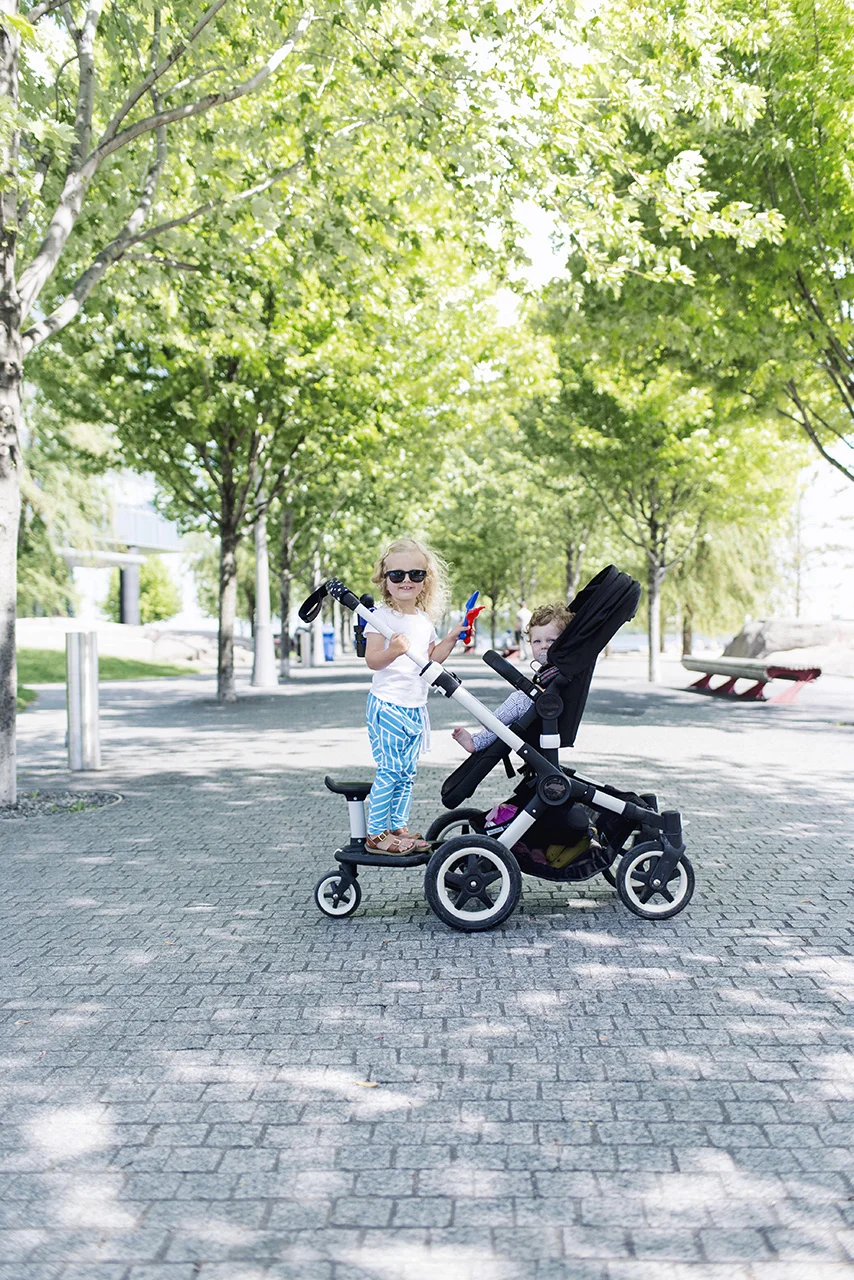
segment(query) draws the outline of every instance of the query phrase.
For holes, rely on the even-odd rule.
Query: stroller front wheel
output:
[[[460,835],[444,842],[432,855],[425,871],[425,893],[429,906],[440,919],[451,927],[464,932],[484,931],[496,927],[510,916],[517,905],[521,890],[521,872],[514,856],[497,841],[483,835]]]
[[[335,918],[344,918],[355,912],[361,902],[361,890],[358,882],[340,871],[327,873],[315,886],[314,895],[316,905],[323,914]]]
[[[690,901],[694,891],[695,879],[692,864],[684,854],[680,856],[666,884],[654,885],[655,869],[662,852],[657,844],[645,843],[633,847],[621,859],[616,869],[616,887],[621,900],[636,915],[645,919],[668,919],[679,913]]]

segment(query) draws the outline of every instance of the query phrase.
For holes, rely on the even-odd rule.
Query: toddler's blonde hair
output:
[[[546,626],[553,622],[558,624],[562,632],[567,627],[574,616],[565,604],[558,602],[541,605],[533,610],[528,627],[528,635],[532,628]]]
[[[424,543],[411,538],[400,538],[389,543],[375,564],[371,580],[379,589],[384,603],[393,609],[396,605],[389,593],[385,575],[387,558],[397,553],[411,553],[423,559],[427,574],[423,589],[417,599],[417,607],[424,610],[434,622],[445,612],[448,603],[447,566],[441,557]]]

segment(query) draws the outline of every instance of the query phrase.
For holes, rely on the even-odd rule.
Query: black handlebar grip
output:
[[[351,591],[339,580],[332,578],[325,585],[325,591],[340,603],[346,608],[352,611],[356,609],[360,602],[357,596]]]
[[[494,650],[489,650],[483,656],[484,662],[515,687],[533,698],[538,692],[538,687]]]

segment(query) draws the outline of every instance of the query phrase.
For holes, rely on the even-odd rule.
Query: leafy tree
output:
[[[0,201],[0,428],[0,582],[8,585],[0,606],[0,718],[5,732],[2,795],[14,797],[14,665],[12,589],[17,530],[20,399],[24,359],[76,317],[93,290],[117,262],[143,261],[156,270],[197,268],[180,255],[183,229],[200,219],[248,207],[261,226],[273,229],[293,187],[316,180],[331,157],[377,123],[385,127],[384,153],[402,157],[433,151],[460,204],[486,223],[507,216],[523,181],[575,223],[575,239],[600,277],[614,271],[613,257],[642,258],[667,276],[674,253],[649,244],[639,202],[678,235],[721,233],[748,244],[767,231],[768,221],[739,205],[720,210],[682,150],[665,166],[637,166],[634,150],[615,181],[597,171],[626,143],[629,130],[615,122],[632,94],[618,101],[627,42],[637,55],[647,121],[669,113],[750,115],[740,84],[695,55],[693,12],[671,21],[680,56],[659,75],[647,50],[650,23],[664,23],[656,6],[619,4],[618,14],[638,13],[632,31],[600,25],[588,64],[565,55],[585,35],[575,17],[547,12],[528,0],[510,8],[466,0],[429,0],[425,5],[377,9],[374,0],[323,0],[311,9],[289,2],[271,7],[215,0],[200,14],[182,2],[168,7],[131,0],[120,9],[93,0],[85,6],[38,0],[19,15],[17,0],[4,0],[0,24],[3,195]]]
[[[662,613],[679,621],[683,654],[692,654],[695,632],[713,635],[738,632],[749,617],[761,616],[769,607],[779,587],[781,576],[780,559],[777,545],[780,529],[779,521],[765,524],[735,522],[718,524],[711,518],[690,553],[675,565],[665,581],[662,593]]]
[[[659,289],[659,333],[681,361],[691,358],[701,378],[711,378],[751,395],[760,410],[773,409],[798,427],[829,463],[854,481],[854,348],[854,252],[851,235],[854,195],[849,114],[853,67],[854,13],[846,0],[748,0],[738,5],[716,0],[705,6],[699,60],[716,62],[715,81],[739,86],[751,109],[748,115],[674,113],[669,127],[724,205],[762,211],[774,222],[774,234],[751,245],[724,239],[708,242],[699,234],[678,250],[685,284],[696,296],[686,303],[684,289]],[[649,54],[663,69],[674,48],[663,25],[671,16],[662,9],[662,20],[649,28]],[[644,168],[663,156],[657,129],[647,126],[638,132],[638,163]]]
[[[140,599],[140,623],[146,625],[167,620],[180,612],[182,605],[181,594],[161,557],[150,554],[140,567],[139,577]],[[111,572],[108,594],[102,605],[102,609],[107,618],[115,622],[121,622],[120,593],[120,576],[118,568]]]
[[[672,361],[661,360],[653,335],[625,337],[638,318],[629,302],[591,294],[585,314],[554,304],[545,321],[557,339],[561,371],[559,395],[526,422],[530,442],[540,453],[564,459],[591,489],[622,538],[641,555],[646,570],[650,681],[658,678],[661,590],[666,575],[694,552],[706,531],[728,523],[758,523],[770,526],[779,519],[793,493],[789,459],[779,433],[767,419],[755,414],[749,399],[696,380]]]

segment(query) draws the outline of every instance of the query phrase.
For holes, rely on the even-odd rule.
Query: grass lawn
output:
[[[37,699],[38,695],[36,691],[20,685],[17,688],[17,693],[16,708],[18,712],[23,711]]]
[[[62,650],[18,649],[17,654],[17,672],[19,680],[26,683],[66,683],[66,655]],[[99,659],[99,677],[102,681],[177,676],[197,673],[198,669],[189,663],[185,666],[151,663],[103,655]]]

